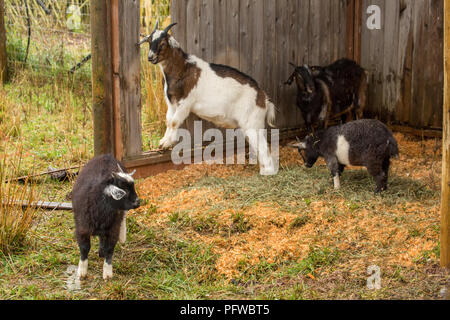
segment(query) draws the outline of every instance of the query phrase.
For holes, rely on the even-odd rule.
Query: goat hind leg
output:
[[[274,160],[271,156],[269,152],[267,139],[264,134],[264,130],[253,129],[249,129],[244,131],[248,139],[249,144],[251,148],[255,151],[258,157],[258,160],[260,164],[260,174],[265,176],[278,174],[275,169]]]
[[[84,278],[87,276],[88,268],[88,256],[91,246],[90,239],[90,235],[88,234],[76,234],[76,236],[80,251],[80,258],[77,273],[78,278]]]

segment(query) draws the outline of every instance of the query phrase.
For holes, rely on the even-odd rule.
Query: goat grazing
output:
[[[297,101],[297,105],[301,111],[307,128],[311,131],[316,127],[319,129],[328,127],[330,120],[341,117],[342,122],[350,120],[346,115],[350,115],[354,120],[363,118],[362,117],[366,102],[367,80],[367,72],[355,62],[348,59],[341,59],[329,66],[325,67],[319,67],[297,66],[291,64],[295,69],[293,73],[285,84],[291,86],[295,79],[298,88]]]
[[[91,247],[90,240],[91,236],[99,236],[100,240],[99,256],[105,259],[103,269],[103,276],[105,280],[112,277],[112,258],[115,246],[118,240],[123,244],[126,240],[126,211],[140,207],[140,201],[135,191],[133,175],[125,173],[125,167],[111,155],[104,155],[93,159],[82,170],[74,185],[72,193],[72,200],[75,224],[75,233],[80,251],[80,259],[78,269],[78,275],[81,279],[87,276],[88,262],[88,255]]]
[[[331,172],[334,179],[334,185],[335,189],[340,189],[340,177],[347,165],[360,166],[365,166],[374,178],[376,182],[377,187],[375,192],[378,193],[387,189],[388,176],[390,165],[390,158],[398,155],[399,151],[397,142],[387,127],[377,120],[371,120],[365,119],[347,123],[343,125],[332,127],[324,131],[309,135],[306,139],[291,146],[297,148],[302,156],[307,167],[311,168],[320,156],[325,158],[327,165]]]
[[[149,61],[154,64],[160,64],[161,70],[164,76],[166,101],[168,108],[166,117],[167,129],[165,134],[160,143],[160,149],[168,149],[177,142],[177,130],[192,112],[201,118],[210,121],[219,127],[230,129],[241,128],[247,138],[250,145],[257,152],[260,165],[260,174],[265,175],[272,175],[276,173],[273,160],[270,155],[266,138],[260,129],[265,129],[266,119],[270,126],[274,127],[276,109],[265,92],[260,88],[255,80],[235,69],[228,66],[214,64],[206,62],[196,56],[185,53],[175,39],[167,32],[177,23],[173,23],[164,30],[158,30],[158,23],[150,36],[143,39],[139,44],[140,45],[146,42],[150,43]]]

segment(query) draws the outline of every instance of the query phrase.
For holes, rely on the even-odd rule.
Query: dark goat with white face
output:
[[[125,167],[111,155],[102,155],[88,162],[79,175],[72,190],[72,200],[76,230],[75,234],[80,250],[80,260],[78,270],[78,276],[82,278],[87,276],[88,262],[88,255],[91,247],[90,238],[94,236],[99,236],[100,240],[99,256],[105,259],[103,270],[103,279],[112,278],[112,258],[115,246],[119,240],[123,244],[126,240],[126,211],[140,207],[140,201],[136,193],[132,174],[125,173]]]
[[[357,166],[364,166],[374,178],[377,186],[376,193],[386,190],[390,165],[390,158],[398,155],[399,151],[397,142],[387,127],[377,120],[369,120],[365,119],[352,122],[310,135],[303,140],[292,146],[298,149],[304,160],[307,167],[311,168],[320,157],[324,157],[333,177],[335,190],[340,188],[340,178],[346,166],[350,165]]]
[[[362,118],[364,108],[366,103],[367,75],[366,71],[362,68],[354,61],[347,59],[341,59],[326,67],[315,66],[310,68],[308,65],[298,66],[291,64],[295,69],[293,73],[285,84],[292,85],[295,81],[298,90],[297,99],[297,105],[301,111],[307,127],[310,131],[316,127],[319,129],[328,127],[328,122],[332,119],[340,117],[343,122]]]

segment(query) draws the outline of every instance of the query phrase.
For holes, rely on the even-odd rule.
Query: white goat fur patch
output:
[[[350,165],[349,154],[350,146],[348,142],[345,138],[344,136],[340,135],[337,140],[336,155],[338,160],[340,164],[345,165]]]
[[[339,190],[341,186],[340,183],[340,179],[339,175],[338,175],[334,177],[334,188],[337,190]]]
[[[131,175],[124,173],[121,172],[117,173],[117,175],[118,176],[123,179],[130,183],[134,183],[134,179]]]
[[[122,199],[126,194],[127,193],[123,190],[114,185],[109,185],[105,188],[104,192],[106,195],[111,197],[115,200],[117,201]]]
[[[111,279],[113,277],[113,273],[112,264],[108,264],[105,260],[103,267],[103,278],[104,280]]]
[[[126,241],[127,230],[126,223],[126,216],[125,214],[121,223],[120,229],[119,238],[120,243],[124,244]]]

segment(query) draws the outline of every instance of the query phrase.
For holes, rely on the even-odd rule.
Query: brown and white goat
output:
[[[295,81],[298,89],[297,100],[297,104],[301,111],[308,130],[316,128],[319,129],[328,127],[330,121],[339,118],[343,123],[353,120],[362,118],[366,102],[367,80],[367,72],[354,61],[347,59],[341,59],[326,67],[295,66],[291,64],[295,69],[293,73],[285,84],[290,85]]]
[[[166,133],[160,142],[160,149],[168,149],[177,142],[177,130],[191,113],[220,127],[228,129],[242,129],[251,147],[257,151],[261,175],[276,175],[274,160],[270,155],[266,138],[261,130],[265,128],[267,119],[268,124],[274,127],[276,109],[265,92],[258,85],[256,81],[247,75],[231,67],[209,63],[193,55],[184,52],[177,41],[168,32],[176,23],[169,25],[165,30],[158,30],[156,26],[152,34],[141,41],[139,45],[149,41],[150,49],[148,59],[151,63],[160,65],[164,78],[165,83],[164,87],[168,109],[166,117],[167,127]]]

